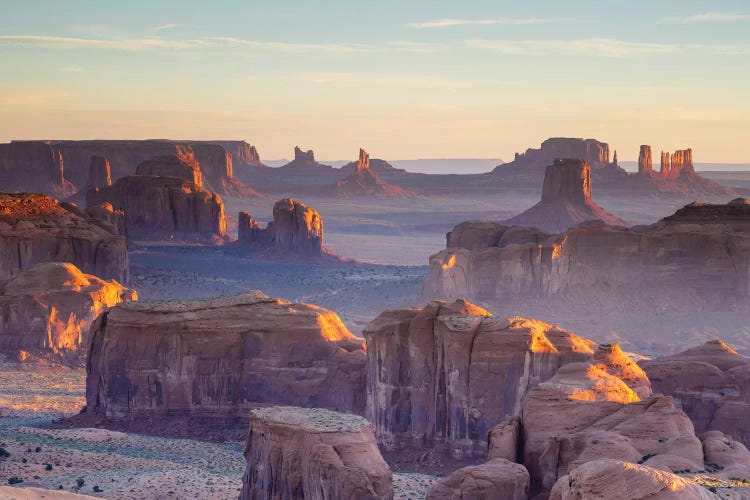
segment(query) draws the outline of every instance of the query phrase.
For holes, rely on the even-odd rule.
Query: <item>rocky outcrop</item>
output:
[[[22,193],[18,194],[0,193],[0,277],[0,281],[9,278],[23,270],[41,262],[70,262],[85,273],[95,275],[105,279],[113,279],[126,284],[129,279],[129,261],[125,238],[118,235],[113,228],[82,217],[61,207],[57,201],[43,195]]]
[[[136,422],[151,419],[168,427],[173,420],[190,422],[189,432],[197,433],[213,428],[219,429],[246,424],[249,409],[276,404],[326,408],[363,414],[365,402],[365,354],[363,343],[348,330],[335,313],[316,306],[273,299],[257,292],[224,298],[167,302],[132,302],[120,304],[102,315],[92,327],[92,341],[87,367],[87,409],[117,422]]]
[[[375,171],[370,168],[370,161],[369,156],[365,150],[359,149],[359,158],[355,171],[346,177],[338,181],[336,188],[337,196],[342,197],[373,197],[377,198],[398,197],[413,197],[415,195],[398,186],[389,184],[382,180]]]
[[[591,172],[587,163],[582,160],[568,159],[556,159],[553,164],[546,168],[541,201],[531,208],[505,222],[510,225],[537,227],[543,230],[551,232],[560,232],[586,221],[595,220],[614,225],[627,226],[626,222],[607,212],[593,201],[591,197]]]
[[[176,178],[192,182],[198,188],[203,189],[203,179],[201,169],[199,164],[192,155],[176,156],[178,155],[166,155],[152,158],[141,163],[136,168],[136,175],[141,176],[168,177]]]
[[[682,408],[693,422],[697,433],[713,430],[721,431],[750,446],[750,358],[740,355],[722,341],[718,340],[673,355],[642,361],[641,365],[651,380],[655,390],[671,396],[680,401]]]
[[[550,500],[592,500],[596,498],[603,498],[615,500],[655,498],[662,500],[717,500],[721,497],[689,478],[683,477],[658,469],[614,459],[601,459],[589,462],[575,469],[571,473],[560,478],[554,486],[549,497]]]
[[[42,141],[14,141],[7,144],[0,144],[0,186],[3,191],[20,192],[38,192],[60,197],[70,196],[76,190],[64,177],[64,163],[60,154],[53,150],[49,143]]]
[[[520,462],[522,459],[521,447],[522,443],[522,425],[520,416],[514,416],[507,419],[490,429],[487,436],[487,459],[490,460],[497,458],[502,458],[512,462]]]
[[[316,210],[302,203],[291,198],[285,198],[275,203],[273,209],[273,220],[264,228],[246,212],[240,212],[239,219],[238,240],[237,244],[250,250],[255,250],[259,252],[280,252],[284,255],[295,255],[312,257],[319,256],[329,253],[325,248],[323,242],[323,219]]]
[[[225,150],[231,154],[234,169],[235,167],[264,167],[260,159],[260,157],[256,147],[244,141],[235,141],[223,140],[221,141],[208,141],[208,142],[222,146]]]
[[[141,171],[147,173],[174,174],[170,176],[139,175],[121,178],[110,187],[97,190],[91,190],[87,193],[86,202],[87,208],[109,202],[115,211],[123,211],[125,233],[128,238],[146,240],[175,240],[217,243],[225,241],[227,232],[223,201],[219,195],[205,191],[193,182],[176,176],[198,175],[199,171],[191,169],[189,164],[182,161],[172,164],[161,161],[141,165]]]
[[[108,160],[104,157],[100,156],[92,156],[90,161],[88,178],[86,186],[86,190],[108,187],[112,184],[111,175],[111,167]]]
[[[560,365],[591,357],[591,342],[543,322],[521,318],[500,319],[492,317],[488,311],[460,299],[452,304],[434,301],[422,309],[393,310],[382,313],[366,327],[364,333],[367,343],[368,360],[367,415],[373,425],[378,442],[388,449],[433,447],[458,456],[485,456],[487,431],[509,416],[520,414],[523,399],[529,389],[552,376]]]
[[[313,150],[304,151],[296,145],[294,151],[294,162],[300,164],[308,164],[312,166],[317,163],[315,160]]]
[[[308,499],[314,500],[345,499],[388,500],[393,498],[392,473],[380,454],[367,421],[361,417],[324,410],[287,407],[271,407],[252,411],[245,453],[247,465],[242,482],[241,500]]]
[[[651,176],[653,172],[651,145],[640,145],[640,151],[638,161],[638,174],[642,176]]]
[[[655,224],[628,228],[591,223],[575,227],[562,234],[552,235],[539,231],[518,229],[487,222],[464,222],[448,234],[448,248],[430,257],[430,268],[423,287],[423,295],[429,299],[465,298],[505,304],[536,299],[567,304],[619,303],[642,307],[692,311],[710,308],[747,307],[750,249],[750,206],[740,199],[725,205],[691,204]]]
[[[603,167],[609,164],[609,149],[608,144],[592,139],[570,138],[551,138],[544,141],[539,149],[528,148],[525,153],[515,155],[514,164],[535,165],[551,165],[556,158],[568,158],[581,159],[595,169]],[[504,167],[500,166],[495,169],[498,171]]]
[[[491,500],[499,499],[508,500],[527,500],[529,490],[529,474],[524,466],[498,457],[478,466],[468,466],[454,472],[431,487],[426,496],[426,500],[451,500],[458,499]]]
[[[124,287],[113,280],[105,281],[95,276],[83,273],[71,263],[48,262],[38,264],[22,271],[4,283],[0,283],[0,350],[5,352],[23,350],[46,351],[78,351],[88,345],[89,326],[102,311],[123,301],[137,300],[136,291]]]

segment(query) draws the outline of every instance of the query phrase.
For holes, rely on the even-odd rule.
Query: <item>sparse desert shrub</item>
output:
[[[53,467],[52,464],[48,463],[46,464],[45,465],[45,470],[50,471],[54,468]]]
[[[96,484],[93,488],[93,492],[97,492],[98,493],[104,491],[97,485]]]
[[[20,478],[16,476],[13,476],[8,479],[7,483],[10,485],[18,484],[23,482],[23,479]]]
[[[81,477],[80,477],[76,479],[76,482],[77,486],[79,489],[84,486],[85,482],[85,480]]]
[[[10,454],[5,448],[1,447],[0,448],[0,458],[6,458],[10,456]]]
[[[655,455],[656,454],[645,454],[638,462],[638,464],[642,464],[644,463]]]

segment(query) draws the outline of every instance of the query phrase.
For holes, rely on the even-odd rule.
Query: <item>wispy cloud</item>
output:
[[[678,45],[668,44],[637,42],[631,42],[614,39],[598,38],[570,40],[489,40],[477,39],[469,40],[465,43],[470,47],[493,52],[507,54],[547,54],[592,55],[611,58],[623,58],[637,55],[678,53],[681,49]]]
[[[683,17],[668,18],[661,21],[664,23],[685,24],[706,23],[720,23],[746,21],[750,20],[750,13],[733,13],[709,12],[706,13],[691,15]]]
[[[481,19],[469,19],[447,18],[433,20],[407,23],[406,26],[413,28],[439,28],[472,25],[524,25],[548,23],[555,22],[555,19],[541,18],[503,18]]]
[[[318,84],[353,84],[358,86],[397,87],[413,87],[422,89],[429,88],[471,88],[483,86],[504,87],[521,85],[519,82],[507,80],[469,79],[448,78],[441,76],[410,75],[371,73],[323,72],[321,73],[299,73],[295,75],[296,79],[303,82]]]
[[[166,24],[162,24],[155,27],[154,27],[152,31],[157,31],[155,32],[170,30],[178,27],[179,25],[180,24],[172,23],[168,23]]]
[[[24,90],[22,91],[14,91],[0,92],[0,107],[5,108],[36,109],[42,108],[54,103],[58,103],[62,100],[67,99],[75,95],[67,91],[47,90]]]
[[[89,38],[37,35],[0,35],[0,45],[10,46],[35,47],[54,49],[92,49],[130,51],[176,50],[229,48],[246,49],[290,53],[346,53],[384,50],[418,52],[432,51],[435,45],[426,43],[402,41],[389,42],[383,45],[378,45],[355,43],[322,43],[288,42],[253,40],[231,37],[215,37],[195,39],[170,39],[158,37],[143,37],[111,39],[107,38]]]

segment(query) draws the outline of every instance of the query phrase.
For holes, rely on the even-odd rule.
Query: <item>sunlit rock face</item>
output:
[[[653,175],[653,164],[651,146],[649,145],[641,145],[639,154],[638,163],[638,174],[642,176],[649,176]]]
[[[615,346],[601,346],[589,362],[570,363],[561,367],[553,377],[530,390],[523,405],[523,462],[531,475],[531,492],[534,497],[545,498],[557,480],[585,462],[601,458],[614,458],[671,470],[686,469],[697,470],[703,465],[703,452],[701,443],[695,435],[692,423],[670,397],[652,396],[646,374]]]
[[[625,221],[607,212],[592,200],[591,169],[585,161],[576,159],[556,159],[553,164],[546,167],[541,201],[529,209],[505,222],[509,225],[536,227],[549,232],[560,232],[586,221],[600,221],[608,224],[624,226],[628,225]]]
[[[89,168],[89,172],[86,189],[93,189],[106,187],[112,185],[111,174],[111,167],[109,162],[105,157],[96,155],[91,157]]]
[[[240,500],[309,499],[357,499],[388,500],[393,498],[392,473],[378,450],[369,423],[362,417],[325,410],[288,407],[271,407],[251,411],[250,426],[245,452],[247,461]]]
[[[227,426],[246,423],[249,410],[259,406],[278,404],[325,408],[363,414],[365,402],[365,353],[362,340],[350,333],[335,313],[313,305],[286,302],[255,293],[213,299],[121,304],[102,315],[92,328],[92,346],[88,362],[87,395],[88,409],[116,420],[151,418],[182,418],[195,423],[197,431],[205,423]]]
[[[95,276],[83,273],[71,263],[40,263],[22,271],[6,282],[0,284],[0,351],[32,350],[56,352],[61,351],[78,351],[88,346],[90,325],[101,312],[121,302],[137,299],[136,291],[124,287],[114,280],[106,281]]]
[[[485,456],[486,438],[488,430],[509,416],[520,414],[524,397],[529,389],[552,376],[561,365],[590,358],[593,343],[549,324],[524,318],[493,318],[488,311],[460,299],[454,303],[432,302],[421,310],[413,309],[385,311],[365,328],[368,357],[367,414],[373,425],[379,443],[390,449],[413,446],[446,450],[457,456]]]
[[[552,235],[538,230],[510,228],[501,224],[485,222],[467,222],[459,224],[448,235],[447,248],[431,257],[428,275],[423,286],[423,296],[428,299],[465,298],[493,302],[511,302],[528,298],[539,298],[596,303],[603,300],[648,307],[694,310],[746,306],[748,293],[748,260],[750,256],[750,206],[742,200],[735,200],[725,205],[690,204],[653,225],[628,228],[589,223],[575,227],[561,234]]]
[[[85,273],[96,275],[103,279],[114,279],[121,283],[127,283],[129,276],[129,261],[125,238],[119,235],[112,227],[87,219],[60,206],[59,202],[43,195],[23,193],[18,194],[0,193],[0,280],[7,279],[21,271],[41,262],[70,262]]]
[[[692,420],[698,434],[711,430],[721,431],[750,446],[750,358],[740,355],[719,339],[674,355],[643,361],[639,364],[647,372],[655,390],[670,395],[680,401],[682,408]]]
[[[49,143],[42,141],[14,141],[7,144],[0,144],[0,185],[4,191],[31,192],[45,193],[53,196],[64,197],[71,195],[76,190],[64,177],[64,163],[59,153],[55,151]]]
[[[246,212],[240,212],[239,217],[238,244],[255,247],[260,250],[269,249],[279,252],[314,256],[321,255],[326,252],[323,242],[324,232],[323,219],[315,209],[291,198],[286,198],[275,202],[273,209],[273,220],[264,228]]]
[[[715,500],[721,498],[693,480],[654,468],[613,459],[601,459],[586,463],[559,479],[554,486],[549,497],[550,500],[574,500],[600,498],[615,499],[634,499],[655,498],[666,500]]]
[[[389,184],[382,180],[374,170],[370,168],[370,161],[369,154],[363,149],[359,149],[359,158],[355,169],[350,175],[338,181],[336,188],[338,197],[371,197],[378,198],[401,197],[411,197],[415,195],[398,186]]]

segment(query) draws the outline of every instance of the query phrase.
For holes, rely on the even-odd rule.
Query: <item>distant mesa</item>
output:
[[[96,275],[104,279],[114,279],[121,283],[127,283],[129,279],[129,260],[125,239],[109,221],[100,220],[93,214],[88,214],[74,206],[65,206],[45,195],[24,193],[0,193],[0,280],[7,279],[32,266],[44,262],[70,262],[84,273]]]
[[[124,213],[124,233],[129,239],[153,241],[177,240],[190,242],[217,243],[225,242],[227,238],[226,220],[223,201],[219,195],[206,191],[202,188],[203,180],[199,164],[190,156],[165,155],[143,161],[136,169],[137,175],[120,178],[111,186],[87,191],[86,201],[87,207],[109,203],[113,209]]]
[[[72,195],[77,188],[65,178],[64,163],[62,156],[46,141],[14,141],[7,144],[0,144],[0,187],[3,191],[16,192],[37,192],[49,194],[58,197],[64,197]]]
[[[625,221],[607,212],[593,201],[591,197],[592,192],[591,171],[585,160],[563,158],[565,159],[555,159],[553,164],[546,168],[542,193],[542,200],[530,209],[506,221],[505,224],[522,226],[537,227],[545,231],[556,233],[564,231],[583,222],[594,220],[601,221],[607,224],[624,226],[628,225]]]
[[[323,219],[317,211],[301,202],[290,198],[284,198],[275,203],[273,209],[273,221],[269,222],[265,228],[246,212],[239,212],[238,241],[232,246],[241,251],[273,259],[332,260],[337,261],[341,259],[325,248]]]
[[[7,320],[0,322],[0,351],[7,352],[29,351],[40,353],[75,353],[82,357],[89,343],[89,328],[96,317],[106,309],[123,301],[137,300],[136,292],[123,286],[115,280],[106,281],[90,274],[85,274],[71,263],[45,262],[30,267],[18,273],[9,280],[0,283],[0,315]]]
[[[362,197],[385,198],[401,197],[403,198],[416,196],[416,195],[398,186],[389,184],[382,180],[376,172],[370,168],[370,160],[369,156],[365,150],[360,148],[359,153],[359,157],[354,172],[343,179],[339,180],[337,184],[337,196],[347,198]]]
[[[594,139],[566,138],[557,137],[545,140],[538,149],[529,148],[523,153],[516,153],[513,163],[515,165],[550,165],[558,158],[573,158],[582,160],[595,169],[604,167],[609,164],[609,145]],[[500,171],[511,163],[496,167],[495,172]]]

